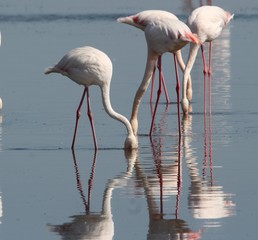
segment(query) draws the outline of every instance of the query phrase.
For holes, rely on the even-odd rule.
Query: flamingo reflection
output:
[[[234,212],[235,205],[232,200],[233,195],[229,193],[225,193],[222,186],[216,185],[214,178],[213,170],[212,151],[212,131],[211,118],[208,122],[208,128],[206,121],[206,115],[204,115],[204,152],[203,171],[200,171],[198,165],[197,158],[194,154],[196,150],[192,145],[192,117],[194,117],[190,115],[183,119],[183,131],[184,135],[183,144],[185,151],[185,156],[187,165],[189,169],[190,185],[189,189],[188,206],[191,211],[194,218],[199,219],[204,219],[208,221],[205,227],[212,226],[220,226],[219,219],[232,216]],[[209,169],[209,173],[205,170]],[[210,114],[210,119],[212,116]]]
[[[3,130],[2,130],[3,116],[1,115],[1,111],[0,114],[0,153],[2,150],[2,134]]]
[[[3,213],[3,209],[2,196],[2,192],[0,192],[0,225],[2,222]]]
[[[160,209],[161,215],[163,212],[163,190],[165,190],[165,196],[173,195],[177,195],[176,212],[176,217],[178,212],[181,184],[181,136],[179,128],[178,140],[178,144],[176,144],[172,151],[172,155],[165,154],[163,147],[164,143],[169,140],[170,136],[167,133],[166,127],[168,120],[168,104],[165,110],[162,115],[161,119],[158,125],[153,129],[153,133],[154,133],[156,137],[150,136],[151,147],[154,163],[156,170],[157,175],[151,175],[149,179],[156,179],[159,184],[158,186],[153,185],[152,189],[155,193],[155,187],[159,187],[160,199]]]
[[[62,239],[78,239],[76,240],[85,239],[89,239],[104,240],[113,239],[114,233],[114,224],[112,214],[111,202],[113,189],[117,188],[122,187],[126,185],[127,181],[131,176],[133,171],[137,153],[137,149],[132,151],[126,151],[126,155],[128,162],[128,168],[125,172],[118,176],[108,180],[103,196],[102,209],[100,213],[94,213],[90,211],[90,193],[93,186],[93,181],[95,169],[95,165],[97,156],[97,152],[95,152],[93,160],[92,171],[90,177],[88,189],[88,200],[87,202],[84,194],[77,163],[75,154],[73,151],[73,157],[75,169],[77,185],[78,190],[83,202],[83,204],[86,210],[86,214],[82,215],[75,215],[70,217],[73,221],[59,225],[49,225],[50,231],[56,232],[62,236]]]
[[[77,188],[80,194],[85,209],[85,213],[88,214],[89,214],[90,207],[91,191],[93,186],[93,182],[95,174],[95,169],[97,156],[98,150],[95,149],[94,153],[93,162],[91,170],[90,177],[88,181],[88,188],[87,201],[86,199],[81,181],[80,176],[78,165],[76,158],[75,152],[73,149],[72,152],[73,158],[75,171],[77,186]]]
[[[200,239],[201,235],[201,231],[194,231],[188,226],[187,222],[179,217],[180,198],[182,185],[181,174],[182,169],[181,160],[181,141],[180,136],[178,144],[170,151],[166,151],[162,150],[165,135],[161,134],[158,134],[150,138],[155,168],[150,170],[146,168],[145,163],[143,166],[138,159],[135,165],[136,173],[136,177],[138,181],[141,181],[147,203],[149,215],[149,229],[147,235],[147,240],[158,239]],[[170,203],[171,196],[175,196],[175,207],[173,212],[171,206],[165,209],[164,203]],[[162,127],[158,128],[162,131]]]
[[[1,111],[0,114],[0,153],[2,150],[2,128],[3,116],[1,115]],[[2,223],[3,211],[2,195],[2,192],[0,192],[0,224]],[[0,35],[0,40],[1,38],[1,33]],[[1,102],[1,97],[0,100]]]

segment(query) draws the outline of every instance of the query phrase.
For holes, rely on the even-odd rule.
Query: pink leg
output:
[[[91,125],[92,131],[94,142],[95,149],[97,149],[97,143],[95,131],[93,119],[91,110],[90,105],[90,99],[89,94],[88,87],[85,87],[81,100],[76,112],[76,122],[75,126],[73,140],[72,145],[71,147],[73,151],[74,149],[75,141],[77,133],[79,119],[81,115],[81,108],[86,94],[87,92],[87,99],[88,111],[88,115]]]
[[[163,86],[166,98],[166,102],[169,103],[169,100],[167,88],[164,80],[164,76],[162,70],[161,56],[159,56],[157,66],[159,70],[159,81],[162,81]],[[152,78],[151,92],[150,99],[150,103],[151,103],[153,98],[154,84],[155,74],[156,68],[154,68]]]
[[[177,103],[178,119],[178,124],[179,136],[181,136],[181,128],[180,113],[180,81],[178,71],[178,69],[176,56],[174,53],[174,61],[176,76],[177,86],[176,84],[177,99]]]
[[[169,99],[167,89],[165,82],[163,73],[162,68],[162,60],[160,55],[158,59],[158,64],[157,66],[159,70],[160,74],[159,75],[159,81],[161,81],[163,86],[166,98],[167,105],[169,103]]]
[[[209,103],[210,113],[211,113],[212,108],[211,104],[212,106],[211,101],[212,103],[211,90],[212,74],[212,42],[210,42],[209,51],[209,68],[208,72],[209,80]]]
[[[157,108],[161,93],[162,93],[162,83],[163,82],[159,81],[159,87],[157,93],[157,97],[154,110],[152,117],[151,127],[150,130],[149,134],[150,136],[152,135],[152,131],[154,126],[154,122],[156,114],[156,112]],[[161,74],[163,73],[159,72],[159,77],[161,77]]]
[[[77,109],[76,114],[76,122],[75,126],[73,139],[71,148],[72,148],[73,151],[74,149],[75,141],[77,133],[78,123],[79,119],[81,115],[81,107],[83,103],[87,89],[87,87],[85,87],[83,94],[81,98],[81,100]]]
[[[93,117],[90,104],[90,98],[88,88],[87,89],[87,100],[88,114],[87,112],[90,122],[92,131],[94,142],[95,150],[98,149],[96,135],[95,130]]]
[[[208,71],[207,68],[206,57],[205,59],[204,49],[203,45],[201,45],[201,49],[203,62],[204,68],[203,72],[204,76],[204,114],[206,114],[206,75]]]

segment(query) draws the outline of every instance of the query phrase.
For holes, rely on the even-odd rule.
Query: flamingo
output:
[[[204,67],[204,77],[207,73],[211,78],[212,72],[212,41],[219,37],[221,33],[224,28],[230,21],[234,15],[227,11],[219,7],[215,6],[202,6],[195,9],[188,18],[187,23],[192,32],[197,34],[201,44],[201,48]],[[189,104],[189,100],[187,96],[186,90],[188,86],[188,79],[190,75],[191,70],[195,61],[198,50],[200,45],[193,42],[190,45],[189,54],[183,78],[182,99],[182,107],[184,114],[188,114]],[[204,54],[204,50],[203,45],[205,42],[209,42],[209,69],[207,66]],[[211,89],[211,80],[210,82],[209,93]]]
[[[69,78],[76,83],[84,86],[83,94],[76,113],[76,121],[73,139],[71,148],[74,149],[75,142],[78,124],[81,113],[80,111],[86,94],[87,94],[88,115],[90,122],[94,141],[95,151],[98,147],[96,137],[94,124],[93,117],[90,105],[89,86],[96,85],[100,87],[103,105],[105,110],[109,116],[121,122],[125,125],[128,134],[124,146],[125,149],[134,149],[138,147],[138,142],[133,132],[132,127],[128,119],[122,115],[114,111],[111,105],[110,98],[110,86],[112,75],[112,63],[109,57],[103,52],[95,48],[88,46],[76,48],[70,51],[55,65],[46,69],[44,74],[55,73],[59,73]]]
[[[138,13],[137,14],[125,17],[121,17],[117,19],[118,22],[123,23],[134,26],[135,27],[144,31],[147,24],[153,21],[165,19],[164,18],[175,19],[179,20],[177,16],[169,12],[162,10],[146,10]],[[167,103],[169,103],[169,99],[162,71],[161,61],[161,57],[160,55],[158,59],[157,68],[158,68],[160,73],[159,75],[160,77],[159,81],[161,81],[164,88]],[[179,49],[176,53],[177,59],[180,67],[182,71],[184,71],[185,65],[183,59],[182,60],[182,55],[180,50]],[[152,81],[151,89],[150,102],[152,102],[154,83],[155,72],[156,70],[156,65],[153,70]],[[191,99],[191,94],[192,93],[188,92],[188,99]],[[189,79],[188,84],[190,85],[191,83],[191,78],[189,75]],[[190,87],[188,88],[191,89]]]
[[[144,29],[146,41],[147,41],[148,51],[147,61],[144,76],[142,81],[137,91],[134,99],[132,111],[131,116],[131,122],[133,129],[135,135],[137,135],[138,129],[138,112],[141,100],[146,91],[151,79],[153,75],[153,70],[159,57],[166,52],[170,52],[174,54],[174,59],[176,72],[177,84],[177,99],[179,104],[179,91],[180,86],[177,68],[177,64],[176,55],[179,50],[184,47],[187,43],[192,42],[198,43],[199,42],[198,38],[194,35],[186,24],[177,19],[173,19],[172,17],[161,17],[163,18],[153,19],[149,21],[145,24],[141,19],[140,22],[145,26],[141,28]],[[159,83],[159,88],[151,125],[149,135],[153,134],[152,133],[157,106],[161,92],[161,80]],[[179,105],[178,106],[178,119],[179,117]]]

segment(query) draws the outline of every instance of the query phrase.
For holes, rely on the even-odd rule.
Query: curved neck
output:
[[[190,43],[189,55],[188,58],[186,66],[184,71],[183,82],[183,89],[182,87],[183,93],[182,92],[183,98],[186,98],[186,94],[187,82],[190,76],[190,73],[196,58],[197,53],[200,45],[195,43]]]
[[[151,78],[152,77],[154,68],[155,68],[158,57],[159,56],[155,54],[148,50],[147,62],[143,79],[135,95],[135,96],[132,109],[131,118],[131,122],[133,118],[134,119],[137,119],[139,107],[141,102],[141,100],[147,89],[149,85]]]
[[[127,129],[128,136],[129,135],[134,135],[133,132],[132,127],[128,119],[122,115],[114,111],[111,105],[110,98],[110,85],[104,85],[100,87],[101,89],[102,99],[104,108],[108,115],[113,118],[123,123]]]

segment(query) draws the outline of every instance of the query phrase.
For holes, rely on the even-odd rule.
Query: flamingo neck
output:
[[[159,56],[153,53],[149,50],[148,53],[146,66],[144,76],[142,81],[135,95],[131,115],[131,122],[133,130],[135,135],[137,135],[138,127],[138,113],[140,105],[142,98],[146,91],[148,87],[153,74],[153,71],[155,67],[158,57]]]
[[[128,148],[133,149],[138,147],[138,142],[133,132],[132,126],[131,125],[128,119],[121,114],[118,113],[114,111],[111,105],[110,98],[110,86],[108,85],[104,85],[102,86],[101,87],[102,99],[104,108],[108,115],[114,119],[119,121],[123,123],[125,125],[128,134],[125,143],[125,148]]]
[[[186,66],[184,71],[183,82],[183,98],[186,98],[186,92],[187,82],[190,76],[190,73],[191,71],[196,58],[198,50],[200,45],[199,44],[191,43],[190,44],[189,54]]]
[[[189,101],[187,98],[187,89],[188,81],[190,77],[190,73],[196,58],[198,50],[200,45],[195,43],[190,43],[189,55],[188,58],[186,66],[184,71],[183,80],[182,96],[182,100],[181,102],[183,111],[186,115],[188,113],[189,105]]]

